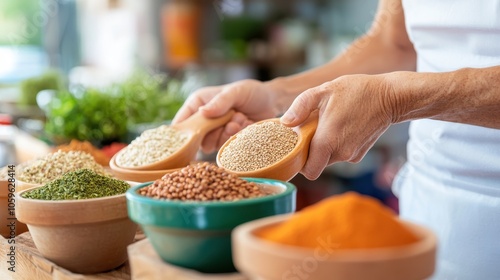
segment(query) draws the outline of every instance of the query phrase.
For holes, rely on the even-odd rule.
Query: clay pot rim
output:
[[[166,174],[182,169],[183,167],[179,168],[159,170],[134,170],[120,167],[115,163],[115,159],[113,157],[110,161],[110,173],[115,177],[120,179],[129,180],[134,180],[140,182],[146,182],[153,181],[160,178]]]
[[[258,229],[285,221],[291,215],[281,215],[249,222],[235,228],[232,233],[232,244],[233,260],[237,269],[241,272],[250,276],[268,279],[279,279],[294,266],[305,267],[305,262],[314,263],[314,270],[308,270],[310,279],[350,279],[354,280],[377,279],[395,280],[400,279],[427,279],[435,272],[437,240],[433,232],[426,228],[410,222],[400,221],[405,225],[421,239],[408,245],[392,247],[360,249],[328,250],[329,246],[320,244],[315,248],[305,248],[275,243],[258,237],[255,233]]]
[[[111,196],[100,197],[96,198],[78,199],[56,200],[31,199],[22,197],[22,194],[29,191],[42,187],[44,185],[40,185],[40,186],[33,187],[16,193],[16,199],[26,201],[30,201],[30,203],[41,204],[67,204],[86,203],[84,204],[95,202],[116,198],[121,196],[125,196],[125,193],[120,194]]]
[[[409,244],[400,246],[376,248],[356,249],[345,249],[329,252],[330,258],[327,262],[361,263],[384,261],[414,256],[436,248],[437,238],[432,231],[424,227],[408,221],[398,220],[418,235],[419,240]],[[257,247],[262,251],[272,255],[282,255],[285,251],[288,258],[301,259],[314,254],[315,249],[311,249],[307,248],[276,243],[271,241],[265,240],[255,235],[255,232],[260,228],[281,223],[288,219],[293,214],[285,214],[264,218],[246,223],[236,228],[233,234],[233,238],[236,238],[250,246]]]

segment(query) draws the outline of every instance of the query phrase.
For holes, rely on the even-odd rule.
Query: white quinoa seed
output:
[[[104,167],[98,164],[90,154],[80,151],[71,151],[65,152],[60,150],[54,153],[48,154],[44,157],[27,162],[20,172],[16,171],[17,179],[26,183],[41,184],[45,184],[61,177],[66,173],[76,171],[80,169],[89,169],[94,171],[99,174],[109,176],[110,174],[105,171]]]
[[[266,167],[280,160],[292,151],[296,145],[298,140],[298,136],[296,132],[280,123],[272,121],[269,121],[258,124],[250,125],[237,134],[235,138],[225,147],[221,154],[219,159],[222,167],[232,171],[242,172],[251,171]]]
[[[171,155],[184,145],[188,139],[188,136],[171,127],[166,125],[163,125],[153,129],[146,130],[119,153],[116,159],[118,165],[125,167],[136,167],[151,164],[161,160]]]
[[[14,169],[10,168],[9,165],[0,168],[0,181],[7,181],[12,176],[9,176],[9,172],[11,172],[15,174],[18,174],[22,172],[29,162],[22,162],[24,163],[16,164],[14,165]]]

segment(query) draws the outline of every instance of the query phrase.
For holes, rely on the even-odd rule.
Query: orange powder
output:
[[[333,249],[373,248],[399,246],[415,242],[419,239],[401,223],[393,212],[374,198],[363,196],[353,192],[344,194],[325,199],[317,204],[305,208],[286,221],[275,226],[264,228],[256,232],[256,236],[275,242],[289,245],[314,248],[327,246]]]

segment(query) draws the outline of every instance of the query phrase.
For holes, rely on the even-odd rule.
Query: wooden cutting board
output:
[[[247,280],[249,279],[238,273],[220,274],[204,274],[196,271],[175,266],[164,262],[154,250],[148,239],[145,239],[132,244],[128,248],[128,253],[131,270],[132,280],[162,280],[166,279],[171,280]]]
[[[247,280],[249,279],[238,273],[224,274],[205,274],[171,265],[162,261],[142,232],[138,231],[135,237],[134,243],[128,247],[129,261],[114,270],[104,273],[88,275],[77,274],[67,270],[44,258],[37,250],[29,232],[18,235],[15,239],[15,253],[16,259],[15,272],[8,271],[9,265],[6,261],[7,254],[9,253],[11,244],[8,244],[8,240],[0,236],[0,279],[5,280],[89,280],[127,280],[131,279],[136,280],[161,280],[165,279],[172,280]]]
[[[128,262],[110,272],[88,275],[76,274],[63,268],[44,258],[37,250],[29,232],[25,232],[15,238],[15,272],[8,271],[9,265],[6,261],[7,254],[9,253],[11,244],[8,244],[8,240],[4,238],[0,238],[0,279],[5,280],[11,279],[14,280],[91,280],[106,280],[131,279],[130,266]],[[139,230],[135,237],[135,241],[141,240],[145,238],[144,234]]]

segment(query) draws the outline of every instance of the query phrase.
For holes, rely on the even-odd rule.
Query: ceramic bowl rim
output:
[[[148,204],[160,207],[186,207],[201,206],[209,208],[228,207],[232,206],[258,204],[257,203],[270,201],[290,195],[296,190],[295,184],[288,182],[273,179],[261,178],[241,177],[243,180],[260,184],[266,184],[275,186],[278,185],[284,185],[284,191],[280,193],[261,197],[247,199],[243,199],[236,201],[218,202],[220,201],[189,201],[167,200],[161,200],[140,195],[136,192],[141,188],[151,185],[153,181],[140,184],[129,189],[126,193],[127,200],[129,200],[143,204]]]

